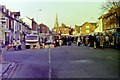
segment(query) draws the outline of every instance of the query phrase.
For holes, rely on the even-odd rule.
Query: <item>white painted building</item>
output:
[[[5,15],[2,13],[3,9],[4,11],[6,7],[2,5],[0,5],[0,40],[3,41],[4,45],[5,43],[5,32],[6,20]]]
[[[104,31],[103,30],[102,23],[102,19],[101,18],[98,20],[97,27],[94,31],[96,33]]]

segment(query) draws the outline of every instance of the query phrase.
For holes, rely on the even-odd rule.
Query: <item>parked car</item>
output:
[[[46,45],[48,45],[52,48],[56,47],[55,46],[55,42],[52,35],[49,35],[47,38],[47,40],[45,44]]]

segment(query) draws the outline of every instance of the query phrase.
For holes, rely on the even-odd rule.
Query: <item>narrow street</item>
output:
[[[20,51],[12,51],[3,53],[3,56],[4,62],[14,62],[15,66],[15,68],[8,73],[7,78],[118,78],[118,50],[114,49],[106,48],[107,49],[102,49],[96,48],[98,49],[94,49],[91,47],[89,47],[82,45],[79,47],[75,44],[71,45],[73,46],[64,46],[58,47],[51,49],[32,49]]]
[[[119,70],[120,64],[119,60],[120,46],[120,0],[62,0],[36,0],[38,1],[32,0],[10,0],[4,1],[6,0],[1,0],[0,3],[0,79],[7,80],[12,80],[17,79],[24,80],[28,79],[37,80],[35,79],[42,80],[65,80],[69,79],[76,80],[87,80],[91,78],[91,80],[120,80],[120,74]]]

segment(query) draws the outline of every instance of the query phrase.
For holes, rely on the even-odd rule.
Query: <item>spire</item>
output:
[[[56,13],[56,23],[58,23],[58,15]]]
[[[58,27],[57,28],[59,27],[58,20],[58,15],[56,13],[56,21],[54,27]]]
[[[58,15],[56,13],[56,19],[54,27],[54,30],[57,34],[61,31],[60,30],[58,22]]]

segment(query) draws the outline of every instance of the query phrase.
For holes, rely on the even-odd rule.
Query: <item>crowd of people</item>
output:
[[[86,45],[84,46],[94,47],[95,49],[98,48],[120,48],[120,32],[116,31],[114,32],[110,32],[100,33],[92,35],[77,36],[76,37],[68,36],[56,36],[55,39],[55,46],[57,46],[68,45],[68,46],[72,44],[70,43],[75,43],[79,46],[82,44]]]
[[[84,37],[83,43],[88,46],[96,48],[120,48],[120,33],[114,32],[115,33],[110,32],[108,33],[98,33],[97,35],[93,34],[95,35],[89,35]]]

